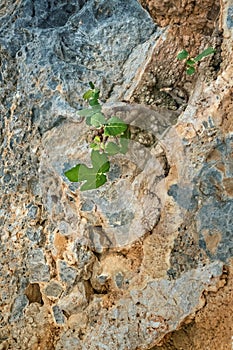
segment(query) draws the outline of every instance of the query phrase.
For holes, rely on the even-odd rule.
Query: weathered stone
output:
[[[29,270],[30,276],[30,281],[31,283],[40,282],[45,282],[49,281],[50,277],[50,269],[46,262],[43,250],[41,249],[32,249],[29,253],[27,262]]]
[[[222,273],[222,263],[214,263],[205,268],[200,268],[186,273],[175,281],[164,280],[148,282],[144,289],[132,289],[129,296],[123,298],[117,302],[107,311],[100,309],[95,323],[87,325],[86,331],[83,340],[73,334],[73,336],[69,335],[68,339],[76,339],[80,349],[88,348],[94,350],[97,346],[103,349],[111,348],[112,349],[138,349],[136,348],[146,349],[155,342],[162,338],[167,331],[178,327],[181,319],[185,319],[188,315],[192,314],[196,307],[200,308],[205,303],[201,299],[202,293],[209,288]],[[57,349],[67,348],[68,344],[64,337],[57,345]],[[186,292],[184,295],[184,285]]]
[[[27,297],[24,295],[19,295],[14,301],[12,307],[11,315],[9,321],[10,323],[18,321],[19,319],[23,317],[23,312],[26,307],[27,306],[29,302]]]
[[[58,282],[54,281],[50,281],[46,286],[46,288],[44,290],[45,295],[47,295],[49,297],[55,298],[59,298],[62,292],[63,292],[63,288]]]
[[[42,227],[37,228],[33,228],[31,227],[27,229],[26,234],[30,241],[34,243],[39,243],[42,239]]]
[[[0,306],[1,348],[18,350],[39,349],[89,349],[147,349],[161,342],[165,336],[193,320],[193,325],[183,331],[186,341],[172,343],[174,348],[217,349],[231,347],[232,299],[232,203],[233,197],[232,124],[232,50],[233,36],[231,20],[232,3],[215,0],[174,0],[170,1],[141,0],[157,23],[167,27],[161,31],[136,0],[24,1],[2,0],[0,8],[0,183],[0,221],[1,229],[0,252]],[[89,147],[86,137],[88,129],[77,113],[83,104],[82,95],[90,80],[100,87],[105,114],[118,116],[129,122],[132,136],[127,156],[117,156],[112,159],[108,183],[96,191],[80,193],[80,184],[71,184],[64,176],[64,171],[80,161],[89,164]],[[193,57],[208,46],[214,46],[217,52],[201,61],[194,76],[186,76],[184,63],[176,60],[177,53],[185,47]],[[193,337],[197,339],[202,326],[201,337],[193,343]],[[207,309],[208,319],[201,318]],[[216,310],[214,299],[220,302]]]
[[[86,293],[84,285],[80,283],[74,287],[71,293],[70,292],[68,296],[63,297],[59,300],[58,305],[60,308],[62,310],[68,315],[76,314],[80,312],[87,307],[88,303],[87,302]]]
[[[54,305],[52,308],[54,318],[56,323],[59,324],[64,324],[65,319],[64,315],[61,310],[57,305]]]
[[[74,200],[70,201],[74,187],[67,188],[63,201],[54,199],[61,197],[63,181],[69,185],[64,176],[64,171],[76,163],[89,163],[85,135],[87,128],[84,123],[66,123],[46,134],[44,141],[44,149],[40,169],[40,180],[44,195],[44,201],[53,221],[64,235],[75,235],[80,238],[85,237],[89,240],[89,244],[96,252],[100,253],[107,247],[123,246],[131,243],[153,229],[159,219],[162,203],[156,192],[156,185],[162,181],[166,175],[164,170],[165,165],[158,160],[152,146],[157,143],[164,133],[176,118],[172,113],[164,115],[142,106],[129,106],[125,104],[112,104],[105,108],[107,115],[111,113],[120,117],[130,124],[131,130],[137,130],[129,145],[129,152],[124,156],[119,155],[112,160],[113,173],[117,168],[119,175],[117,179],[110,170],[110,177],[111,181],[100,189],[79,194]],[[147,148],[140,137],[142,127],[144,139],[147,132],[151,132],[156,138]],[[75,214],[79,207],[81,202],[81,212],[82,220]],[[127,197],[127,203],[121,200]],[[66,153],[69,148],[69,154]]]
[[[74,283],[77,276],[77,270],[67,265],[68,264],[64,261],[58,261],[58,267],[59,275],[62,281],[68,284],[68,285],[72,285]]]

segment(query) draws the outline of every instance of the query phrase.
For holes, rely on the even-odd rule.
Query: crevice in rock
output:
[[[38,283],[30,283],[25,290],[25,294],[27,297],[29,301],[29,304],[34,303],[39,303],[41,305],[45,304],[44,303],[42,297],[41,290],[40,292],[40,287]]]

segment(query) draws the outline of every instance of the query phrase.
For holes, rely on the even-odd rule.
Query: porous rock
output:
[[[198,316],[204,309],[208,295],[220,295],[230,283],[227,267],[232,262],[232,181],[233,177],[232,158],[232,37],[231,4],[209,0],[204,2],[178,1],[171,2],[141,1],[154,18],[164,29],[159,28],[136,0],[86,1],[28,1],[3,1],[0,10],[0,54],[1,58],[0,79],[1,203],[0,217],[1,227],[1,292],[0,339],[2,348],[25,349],[98,349],[119,350],[148,349],[162,341],[165,336]],[[72,184],[64,177],[64,171],[78,162],[89,164],[88,128],[77,113],[83,103],[82,96],[90,80],[100,87],[106,115],[116,114],[130,124],[133,135],[127,155],[113,158],[109,181],[96,191],[80,192],[80,184]],[[217,47],[215,59],[208,58],[201,64],[195,77],[186,77],[182,63],[175,60],[177,52],[185,45],[194,55],[209,43]],[[222,339],[225,348],[230,347],[230,337]],[[219,10],[221,21],[218,32],[215,27]]]

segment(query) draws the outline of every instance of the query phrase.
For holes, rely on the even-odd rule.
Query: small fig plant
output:
[[[90,143],[92,167],[89,167],[84,164],[78,164],[64,173],[67,178],[72,182],[84,182],[80,189],[82,191],[95,189],[105,184],[107,180],[106,174],[110,171],[110,164],[109,157],[120,153],[125,154],[128,149],[128,144],[130,136],[129,126],[121,119],[115,116],[108,119],[102,112],[102,107],[99,101],[100,90],[96,88],[92,82],[89,82],[90,88],[82,97],[89,103],[89,108],[83,109],[77,113],[86,119],[86,123],[90,128],[92,135],[92,142]]]
[[[189,75],[191,75],[195,73],[198,62],[202,60],[203,58],[215,53],[216,50],[213,48],[211,47],[209,47],[203,51],[198,55],[196,57],[192,58],[186,50],[182,50],[182,51],[178,53],[177,58],[179,60],[185,60],[186,66],[186,73]]]

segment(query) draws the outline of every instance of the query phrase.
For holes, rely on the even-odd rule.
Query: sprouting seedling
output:
[[[198,55],[196,57],[192,58],[186,50],[182,50],[177,56],[177,59],[180,60],[186,60],[186,73],[189,75],[191,75],[195,73],[196,71],[196,67],[198,62],[202,60],[203,58],[208,56],[216,52],[215,48],[209,47],[203,51]]]
[[[92,167],[88,167],[84,164],[78,164],[64,173],[67,178],[72,182],[84,182],[80,189],[82,191],[95,189],[105,184],[107,180],[106,172],[107,174],[110,169],[109,157],[119,153],[124,154],[128,151],[128,142],[130,138],[130,134],[128,125],[124,121],[113,115],[109,120],[102,112],[102,108],[99,99],[100,90],[96,88],[92,82],[89,82],[90,88],[83,96],[84,100],[88,101],[90,107],[79,111],[78,114],[86,118],[86,123],[91,129],[93,134],[92,141],[90,144],[91,152],[91,157]]]

